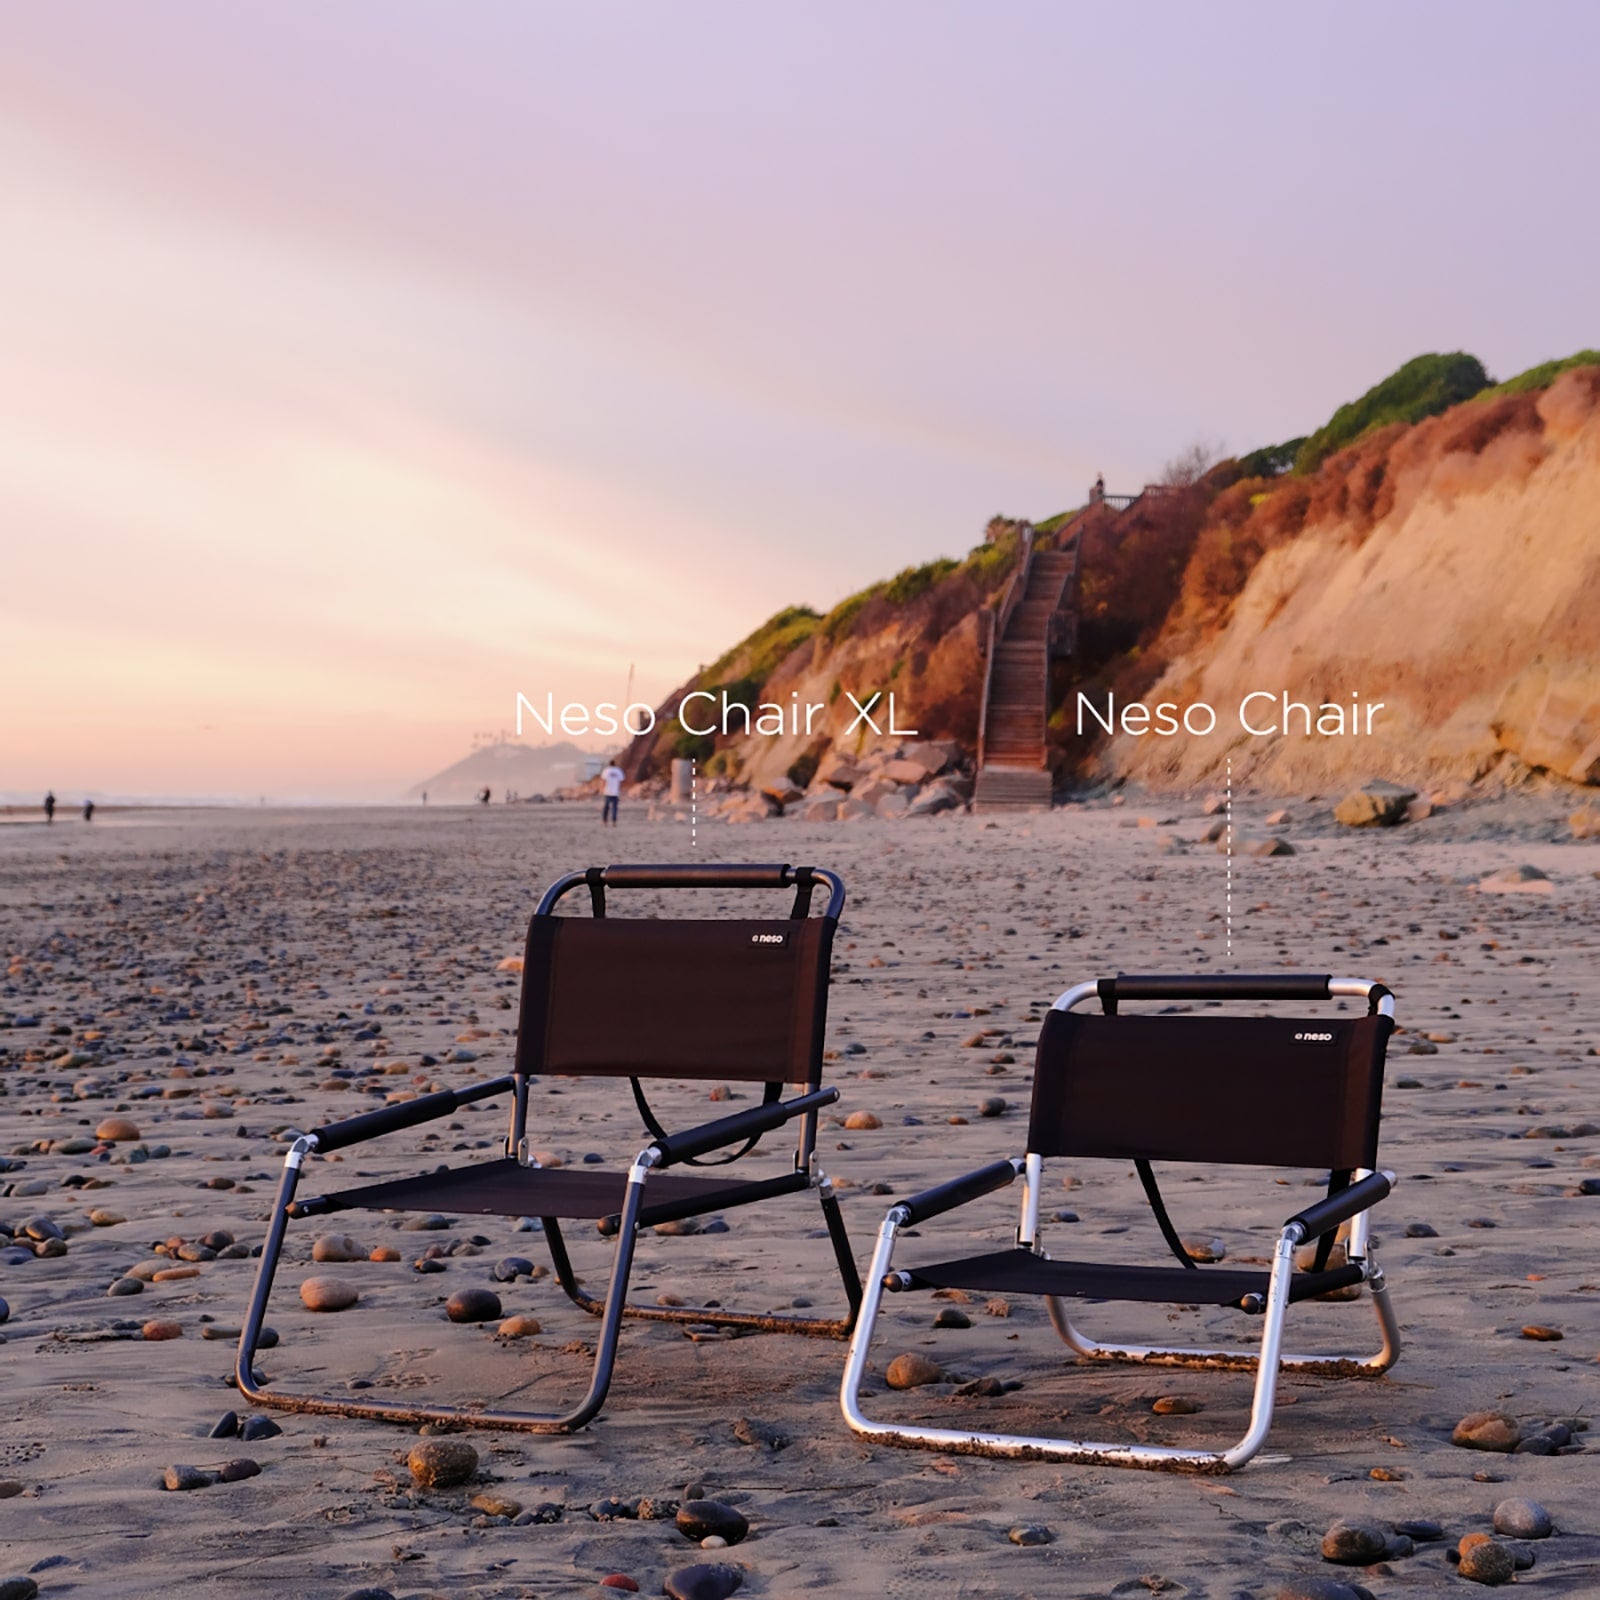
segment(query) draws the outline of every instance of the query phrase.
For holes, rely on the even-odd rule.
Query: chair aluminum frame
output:
[[[514,1097],[504,1155],[533,1167],[527,1134],[528,1100],[526,1079],[509,1076],[454,1091],[445,1091],[367,1113],[299,1136],[290,1146],[237,1351],[234,1380],[240,1394],[251,1403],[287,1411],[327,1414],[408,1424],[438,1423],[554,1434],[574,1433],[599,1414],[610,1386],[624,1317],[844,1339],[852,1332],[864,1297],[834,1188],[816,1162],[816,1119],[819,1108],[838,1099],[837,1089],[814,1089],[789,1101],[776,1100],[659,1140],[642,1149],[628,1169],[622,1204],[614,1224],[615,1248],[606,1298],[588,1296],[579,1285],[556,1218],[542,1219],[556,1279],[571,1301],[601,1322],[590,1383],[583,1397],[565,1412],[531,1413],[490,1406],[417,1405],[269,1388],[254,1366],[290,1219],[315,1212],[297,1208],[295,1198],[306,1159],[452,1114],[463,1105],[510,1091]],[[795,1117],[802,1122],[793,1175],[751,1183],[751,1202],[777,1192],[817,1190],[848,1305],[840,1318],[804,1318],[707,1308],[643,1306],[625,1299],[639,1228],[677,1216],[698,1214],[688,1202],[647,1208],[645,1188],[650,1172],[779,1127]],[[657,868],[665,884],[742,887],[736,868]],[[541,900],[537,914],[546,915],[571,888],[596,882],[591,873],[573,872],[556,881]],[[844,883],[826,868],[799,869],[830,888],[827,914],[836,920],[844,902]],[[639,869],[628,869],[631,886],[649,886]],[[785,886],[801,881],[794,869],[783,868]],[[718,1202],[718,1208],[742,1203],[731,1197]]]
[[[1077,1358],[1087,1363],[1125,1363],[1214,1370],[1244,1370],[1256,1373],[1248,1430],[1236,1444],[1223,1450],[1065,1439],[875,1421],[862,1412],[860,1391],[884,1291],[910,1287],[910,1275],[891,1270],[898,1232],[1009,1184],[1019,1174],[1024,1184],[1017,1244],[1049,1259],[1039,1240],[1043,1157],[1032,1152],[991,1168],[988,1182],[981,1173],[946,1185],[947,1198],[934,1191],[890,1208],[878,1232],[860,1315],[852,1338],[840,1392],[841,1409],[848,1426],[860,1436],[894,1446],[934,1448],[951,1453],[1218,1474],[1240,1468],[1259,1452],[1271,1427],[1278,1371],[1345,1377],[1380,1377],[1400,1355],[1401,1335],[1370,1235],[1370,1210],[1394,1185],[1394,1173],[1357,1170],[1351,1189],[1366,1182],[1375,1197],[1349,1212],[1348,1262],[1361,1266],[1383,1336],[1379,1351],[1369,1356],[1285,1354],[1282,1342],[1297,1248],[1324,1229],[1308,1229],[1298,1216],[1284,1223],[1274,1247],[1259,1350],[1148,1346],[1094,1341],[1073,1326],[1059,1297],[1045,1296],[1052,1325]],[[1393,996],[1373,980],[1333,978],[1328,981],[1328,997],[1369,998],[1378,990],[1378,1014],[1394,1016]],[[1088,981],[1064,991],[1051,1008],[1065,1012],[1098,995],[1098,982]]]

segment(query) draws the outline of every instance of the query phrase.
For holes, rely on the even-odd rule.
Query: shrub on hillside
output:
[[[1535,366],[1485,391],[1484,398],[1523,394],[1547,388],[1560,374],[1577,367],[1589,366],[1600,368],[1600,350],[1585,349],[1568,357],[1549,361]]]
[[[752,679],[759,685],[763,683],[783,660],[816,632],[822,621],[817,612],[805,605],[787,607],[777,613],[744,639],[727,651],[701,674],[708,684],[722,681],[737,667],[739,676]]]
[[[1107,514],[1085,528],[1079,592],[1079,640],[1072,672],[1092,673],[1110,656],[1136,647],[1160,626],[1178,597],[1184,572],[1211,502],[1233,482],[1237,469],[1233,462],[1224,462],[1182,492],[1141,498],[1125,511]]]
[[[1339,408],[1329,422],[1306,439],[1297,456],[1294,470],[1301,475],[1313,471],[1333,453],[1355,443],[1374,430],[1393,423],[1413,424],[1473,397],[1490,385],[1488,376],[1478,358],[1462,352],[1431,354],[1415,357],[1355,401]]]
[[[1243,478],[1271,478],[1283,475],[1293,468],[1298,454],[1307,441],[1306,436],[1299,436],[1280,444],[1262,447],[1239,458],[1237,466]]]

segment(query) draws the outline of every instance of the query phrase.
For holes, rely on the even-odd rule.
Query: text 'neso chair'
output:
[[[544,894],[527,934],[514,1074],[465,1089],[435,1093],[320,1128],[292,1143],[238,1352],[236,1383],[246,1398],[266,1406],[408,1422],[453,1421],[554,1433],[579,1429],[598,1413],[607,1393],[624,1316],[845,1338],[853,1325],[862,1294],[836,1197],[815,1159],[817,1114],[839,1091],[820,1087],[831,947],[846,893],[840,878],[825,869],[782,865],[674,864],[595,867],[563,876]],[[539,1217],[558,1283],[573,1302],[602,1321],[589,1390],[571,1410],[553,1415],[288,1393],[258,1384],[252,1365],[289,1220],[357,1209]],[[809,1190],[817,1190],[848,1306],[838,1319],[740,1312],[711,1307],[631,1305],[626,1298],[638,1229]],[[509,1091],[514,1100],[503,1158],[301,1199],[294,1198],[305,1159],[450,1115],[464,1104]],[[529,1153],[529,1084],[540,1075],[628,1078],[651,1139],[627,1171],[539,1166]],[[608,889],[792,889],[791,915],[781,920],[608,917]],[[764,1083],[761,1105],[669,1135],[644,1096],[643,1079]],[[605,1300],[586,1295],[572,1270],[560,1224],[567,1219],[588,1219],[617,1241]],[[681,1175],[664,1170],[682,1165],[722,1166],[749,1153],[761,1137],[794,1119],[799,1129],[791,1168],[763,1179]],[[588,890],[593,916],[556,916],[558,901],[580,886]],[[829,896],[823,915],[810,915],[813,890],[820,884]],[[781,1099],[784,1084],[804,1086],[793,1099]]]
[[[1226,1472],[1251,1459],[1268,1436],[1278,1369],[1331,1376],[1381,1375],[1399,1355],[1399,1333],[1369,1232],[1369,1209],[1389,1193],[1394,1174],[1375,1170],[1384,1063],[1394,997],[1376,981],[1295,974],[1263,976],[1124,976],[1080,984],[1059,997],[1046,1019],[1038,1042],[1027,1151],[893,1205],[881,1227],[840,1394],[845,1418],[858,1434],[892,1444],[1000,1456],[1213,1472]],[[1067,1440],[874,1421],[861,1413],[860,1390],[883,1293],[944,1289],[1045,1297],[1055,1329],[1081,1360],[1256,1371],[1249,1430],[1227,1450]],[[1191,1257],[1164,1206],[1150,1163],[1162,1161],[1328,1169],[1328,1194],[1284,1221],[1268,1269],[1200,1265]],[[1039,1240],[1043,1163],[1056,1156],[1132,1161],[1177,1267],[1051,1259]],[[1068,1298],[1234,1308],[1263,1318],[1260,1350],[1186,1349],[1100,1343],[1078,1332],[1061,1304]],[[897,1234],[1010,1184],[1019,1173],[1025,1182],[1015,1248],[903,1269],[891,1265]],[[1285,1355],[1280,1346],[1289,1305],[1355,1285],[1369,1289],[1383,1334],[1381,1349],[1369,1357]],[[1294,1001],[1365,998],[1368,1015],[1321,1019],[1183,1013],[1119,1015],[1120,1001]],[[1344,1264],[1329,1265],[1337,1229],[1349,1222]],[[1315,1241],[1309,1270],[1296,1270],[1296,1250]],[[1097,997],[1100,1015],[1075,1010]]]

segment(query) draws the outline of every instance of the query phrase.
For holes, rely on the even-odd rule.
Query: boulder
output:
[[[801,819],[808,822],[831,821],[837,819],[840,798],[835,795],[819,795],[808,799],[800,813]]]
[[[880,775],[874,775],[853,787],[850,798],[860,800],[870,805],[876,805],[878,801],[888,796],[900,794],[901,784]]]
[[[839,790],[848,791],[865,776],[861,768],[841,759],[825,765],[819,772],[817,776],[822,783]]]
[[[1258,857],[1272,857],[1291,856],[1296,854],[1295,848],[1281,837],[1271,836],[1266,838],[1247,841],[1242,844],[1242,853]]]
[[[964,802],[953,786],[942,780],[925,788],[909,803],[906,814],[913,817],[927,816],[961,808]]]
[[[900,760],[918,765],[924,776],[933,776],[943,772],[955,763],[959,756],[959,746],[953,741],[926,740],[909,743],[900,751]]]
[[[1478,882],[1477,887],[1480,892],[1491,893],[1521,893],[1552,894],[1554,886],[1546,874],[1536,867],[1526,864],[1503,868],[1485,877]]]
[[[873,816],[875,812],[872,805],[852,795],[837,806],[837,819],[841,821],[850,821]]]
[[[903,793],[895,792],[884,795],[876,802],[875,811],[879,818],[889,820],[897,820],[906,816],[910,809],[910,802]]]
[[[804,792],[789,779],[785,778],[763,786],[762,793],[781,810],[804,798]]]
[[[1384,780],[1373,780],[1361,788],[1346,795],[1335,808],[1335,819],[1346,826],[1393,826],[1404,820],[1410,803],[1418,797],[1416,791]]]
[[[1490,721],[1497,742],[1529,766],[1541,768],[1580,784],[1600,784],[1600,675],[1593,669],[1570,668],[1560,677],[1542,662],[1535,662],[1510,683]]]
[[[912,785],[920,784],[928,775],[925,769],[917,762],[901,757],[889,761],[883,768],[883,776],[897,784]]]

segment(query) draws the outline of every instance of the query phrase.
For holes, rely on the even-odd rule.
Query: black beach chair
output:
[[[1080,984],[1061,996],[1046,1019],[1038,1043],[1027,1151],[892,1206],[881,1228],[841,1391],[843,1415],[856,1433],[888,1443],[990,1455],[1216,1472],[1239,1467],[1260,1449],[1270,1426],[1278,1370],[1346,1377],[1382,1374],[1400,1353],[1399,1332],[1369,1235],[1368,1210],[1389,1193],[1394,1175],[1376,1170],[1382,1079],[1394,999],[1382,984],[1361,980],[1284,973],[1270,976],[1125,976]],[[1086,1442],[870,1421],[860,1411],[860,1390],[882,1293],[940,1289],[1046,1297],[1054,1328],[1082,1361],[1255,1370],[1256,1380],[1249,1430],[1227,1450]],[[1297,1212],[1282,1225],[1268,1270],[1200,1265],[1189,1255],[1163,1204],[1150,1163],[1161,1160],[1328,1169],[1328,1195]],[[1060,1156],[1133,1162],[1176,1267],[1052,1259],[1041,1245],[1039,1224],[1043,1162]],[[1260,1350],[1187,1349],[1099,1343],[1074,1328],[1061,1302],[1070,1298],[1238,1308],[1263,1319]],[[897,1234],[1010,1184],[1019,1173],[1025,1182],[1015,1248],[896,1270],[891,1265]],[[1369,1357],[1283,1355],[1280,1345],[1290,1304],[1360,1283],[1370,1291],[1383,1335],[1380,1351]],[[1331,997],[1364,998],[1368,1016],[1314,1020],[1193,1014],[1119,1015],[1119,1002],[1136,1000],[1325,1000]],[[1337,1229],[1349,1221],[1345,1264],[1329,1265]],[[1311,1270],[1295,1271],[1296,1250],[1315,1240]],[[1097,997],[1103,1014],[1080,1014],[1074,1008]]]
[[[526,943],[515,1071],[510,1077],[427,1096],[323,1127],[293,1142],[238,1351],[237,1384],[244,1397],[267,1406],[407,1422],[454,1421],[550,1433],[575,1431],[594,1417],[605,1400],[623,1316],[847,1338],[861,1302],[861,1287],[832,1189],[815,1161],[817,1115],[839,1092],[820,1087],[831,945],[846,893],[839,877],[818,867],[731,865],[611,865],[567,874],[548,889],[531,921]],[[554,1415],[292,1394],[258,1385],[251,1369],[288,1221],[356,1209],[540,1217],[558,1283],[575,1304],[602,1320],[589,1392],[569,1411]],[[639,1306],[625,1301],[638,1229],[809,1190],[818,1191],[848,1306],[837,1320],[737,1312],[714,1307]],[[514,1099],[502,1158],[298,1200],[294,1197],[305,1159],[450,1115],[461,1106],[503,1092]],[[528,1087],[537,1074],[628,1078],[652,1139],[626,1170],[542,1168],[530,1157]],[[789,917],[781,920],[607,918],[607,889],[790,889],[795,894]],[[669,1136],[658,1123],[641,1086],[648,1079],[764,1083],[762,1104]],[[680,1165],[722,1165],[751,1151],[761,1136],[794,1119],[800,1130],[791,1169],[759,1180],[667,1173]],[[575,1278],[561,1230],[563,1219],[591,1220],[617,1243],[606,1299],[587,1296]],[[569,890],[588,888],[592,917],[557,917],[555,908]],[[809,915],[816,886],[829,892],[823,915]],[[785,1083],[804,1086],[792,1100],[780,1098]]]

